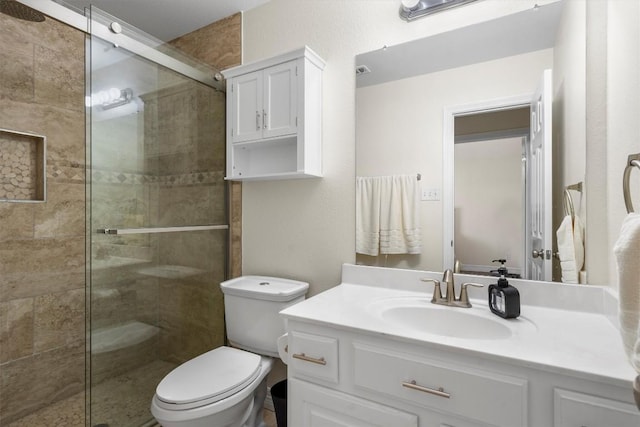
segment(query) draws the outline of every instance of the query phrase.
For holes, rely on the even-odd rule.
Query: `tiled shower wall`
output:
[[[171,44],[193,57],[217,69],[221,70],[242,64],[241,52],[242,18],[241,14],[237,13],[174,40]],[[228,270],[231,278],[240,276],[242,272],[242,249],[241,245],[242,229],[242,182],[229,182],[229,223],[230,227],[229,258]],[[221,170],[225,170],[224,165]]]
[[[84,390],[85,306],[85,195],[84,43],[84,34],[49,18],[43,23],[29,23],[0,14],[0,127],[47,135],[47,203],[0,203],[0,427],[29,413]],[[241,15],[237,14],[176,40],[176,46],[220,69],[240,64]],[[241,184],[234,183],[230,186],[231,212],[231,237],[230,275],[239,276],[241,265]],[[190,332],[183,337],[194,342],[202,339],[195,331],[206,327],[192,311],[190,319],[179,324],[181,331]],[[222,310],[214,315],[220,320],[213,335],[215,342],[221,338]],[[223,152],[216,160],[224,171]],[[207,295],[218,300],[216,306],[221,307],[221,295]],[[196,290],[194,297],[203,296]]]
[[[47,136],[47,203],[16,203],[0,202],[0,425],[4,425],[33,411],[84,390],[85,256],[84,224],[85,203],[84,34],[50,18],[42,23],[30,23],[0,14],[0,128],[32,132]]]

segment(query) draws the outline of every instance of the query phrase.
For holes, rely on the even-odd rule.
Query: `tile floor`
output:
[[[137,427],[149,424],[150,417],[149,408],[149,402],[154,393],[157,382],[176,366],[159,360],[123,375],[105,381],[94,388],[92,395],[93,402],[92,409],[92,425],[106,423],[112,427]],[[85,427],[85,393],[80,393],[49,406],[2,427]],[[277,427],[275,412],[264,410],[264,419],[266,427]]]
[[[266,425],[266,427],[277,427],[276,417],[275,416],[275,412],[271,411],[265,409],[263,418]]]

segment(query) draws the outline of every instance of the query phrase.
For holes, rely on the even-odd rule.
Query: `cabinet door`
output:
[[[289,425],[298,427],[418,427],[418,417],[414,415],[329,389],[294,379],[288,379],[289,388],[288,415]]]
[[[262,72],[259,71],[235,77],[232,82],[232,142],[239,142],[255,140],[262,138],[263,118],[263,98],[263,87]]]
[[[298,105],[297,77],[296,73],[297,61],[292,61],[268,68],[264,70],[264,83],[263,96],[264,100],[263,135],[264,138],[283,136],[297,133],[297,125],[296,120],[298,109]]]
[[[554,390],[554,427],[638,427],[640,424],[640,413],[636,407],[632,404],[560,389]]]

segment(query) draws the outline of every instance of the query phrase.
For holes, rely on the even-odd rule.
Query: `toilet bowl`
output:
[[[272,367],[273,359],[230,347],[220,347],[191,360],[175,369],[161,381],[152,400],[151,411],[156,420],[164,427],[230,427],[259,426],[266,392],[266,377]]]
[[[221,283],[225,298],[225,313],[229,343],[234,346],[219,347],[186,362],[172,371],[159,383],[151,403],[151,413],[163,427],[263,427],[262,414],[267,391],[266,378],[278,354],[277,340],[285,331],[284,320],[279,317],[279,311],[302,300],[308,288],[307,283],[263,276],[246,276]]]

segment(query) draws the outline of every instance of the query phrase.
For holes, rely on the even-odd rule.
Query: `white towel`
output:
[[[566,215],[556,233],[561,270],[562,270],[562,281],[565,283],[579,283],[579,273],[584,264],[584,225],[580,217],[576,215],[572,221],[571,216]]]
[[[380,230],[380,180],[376,177],[356,177],[356,252],[362,254],[373,256],[379,255]]]
[[[620,235],[614,246],[614,252],[616,259],[618,270],[619,304],[620,331],[626,352],[633,367],[640,373],[640,330],[639,326],[640,314],[640,214],[631,213],[624,220],[621,228]]]
[[[396,176],[380,177],[380,201],[381,205],[380,222],[380,254],[421,254],[421,236],[419,218],[419,185],[415,175]]]

